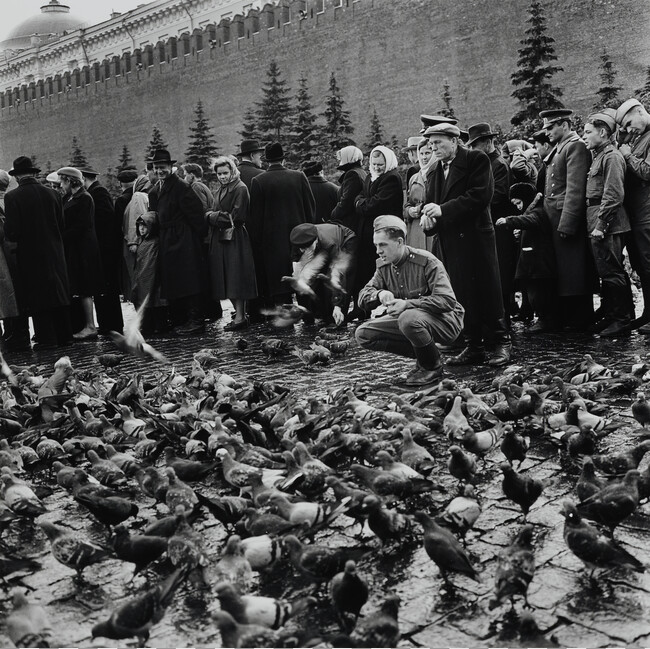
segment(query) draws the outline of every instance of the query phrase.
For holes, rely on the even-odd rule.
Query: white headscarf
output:
[[[370,168],[371,180],[374,181],[381,175],[397,168],[398,164],[397,158],[394,152],[386,146],[379,145],[374,147],[370,155]],[[384,172],[382,174],[376,175],[372,168],[372,160],[373,156],[376,151],[379,151],[385,159],[386,165]]]
[[[363,161],[363,154],[361,150],[355,146],[346,146],[338,151],[337,156],[339,163],[339,167],[342,167],[348,164]]]
[[[431,146],[427,143],[421,143],[418,147],[417,151],[419,164],[420,164],[420,169],[419,173],[423,181],[426,181],[427,176],[436,161],[436,157],[432,154],[427,164],[423,164],[422,159],[420,154],[421,150],[426,146]]]

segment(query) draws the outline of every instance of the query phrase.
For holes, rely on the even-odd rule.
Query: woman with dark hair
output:
[[[235,309],[234,319],[223,329],[231,331],[241,330],[250,326],[245,311],[246,300],[257,297],[257,288],[251,244],[245,224],[249,214],[249,191],[241,179],[234,159],[222,155],[215,162],[214,169],[220,186],[214,195],[213,210],[206,212],[206,218],[209,229],[208,240],[208,257],[211,297],[217,302],[224,299],[230,299]]]
[[[63,212],[64,229],[62,234],[66,261],[70,283],[71,295],[79,299],[82,307],[84,322],[83,328],[72,336],[76,340],[88,340],[97,338],[97,333],[93,309],[93,295],[99,292],[102,282],[102,271],[99,248],[95,230],[93,199],[84,187],[83,176],[77,168],[65,167],[56,171],[61,181],[61,188],[64,193]]]
[[[373,242],[373,222],[376,217],[384,215],[393,215],[402,218],[403,210],[403,190],[401,178],[397,170],[398,162],[394,152],[385,146],[375,146],[370,155],[369,166],[370,174],[365,178],[362,191],[355,201],[355,208],[358,219],[356,231],[357,237],[357,265],[353,293],[357,294],[367,283],[374,274],[376,267],[376,251]],[[366,320],[369,314],[357,306],[348,319]]]

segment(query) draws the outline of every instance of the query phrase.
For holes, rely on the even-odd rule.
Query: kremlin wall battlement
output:
[[[301,76],[307,77],[315,112],[322,112],[332,70],[351,114],[357,142],[365,141],[371,114],[375,108],[388,137],[394,133],[402,141],[419,130],[419,113],[440,110],[443,79],[448,78],[454,107],[462,125],[484,120],[506,128],[515,109],[509,75],[516,69],[517,51],[527,23],[529,0],[312,0],[284,0],[153,44],[0,94],[0,167],[7,169],[19,154],[35,156],[40,166],[58,167],[69,162],[73,135],[90,161],[100,172],[117,165],[122,145],[126,143],[137,165],[141,165],[154,123],[159,126],[174,158],[183,158],[197,100],[201,99],[222,153],[236,151],[244,112],[260,98],[269,61],[275,59],[294,94]],[[647,29],[650,8],[637,0],[545,0],[549,32],[555,39],[559,63],[565,70],[554,79],[564,90],[564,103],[585,115],[592,108],[599,85],[599,58],[605,47],[613,60],[624,97],[643,84],[650,57]]]

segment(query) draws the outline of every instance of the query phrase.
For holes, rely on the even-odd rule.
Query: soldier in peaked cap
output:
[[[630,281],[623,264],[623,250],[625,243],[625,233],[630,231],[629,219],[623,206],[624,192],[625,161],[621,153],[616,149],[611,140],[616,128],[615,111],[606,108],[587,117],[583,138],[593,157],[586,188],[587,214],[587,226],[597,271],[601,280],[601,306],[599,320],[591,327],[591,331],[605,337],[611,337],[630,331],[629,326],[634,312]]]
[[[438,381],[444,371],[436,343],[448,344],[454,341],[462,331],[464,310],[457,300],[442,262],[427,251],[412,248],[405,245],[406,225],[400,218],[392,215],[381,215],[373,221],[373,239],[379,257],[375,274],[359,294],[359,303],[367,312],[381,305],[386,307],[386,314],[359,325],[355,333],[356,339],[362,347],[416,358],[416,367],[402,379],[408,386],[422,386]]]
[[[494,190],[494,181],[489,157],[481,151],[466,149],[459,145],[460,129],[452,124],[438,124],[428,128],[426,133],[438,162],[427,178],[425,204],[423,210],[422,225],[427,235],[437,233],[442,257],[455,294],[465,309],[464,348],[460,354],[449,359],[449,364],[475,364],[484,362],[486,345],[495,348],[489,362],[492,366],[509,363],[511,351],[510,337],[506,328],[493,225],[490,215],[490,205]]]
[[[624,204],[630,220],[631,230],[627,240],[627,247],[632,267],[637,273],[640,279],[643,293],[644,309],[640,317],[632,321],[632,328],[639,328],[645,334],[650,333],[650,305],[650,115],[637,99],[627,99],[616,111],[615,119],[620,128],[619,137],[620,144],[619,151],[624,157],[626,164]]]
[[[572,111],[567,109],[541,111],[540,116],[544,121],[543,125],[551,143],[555,148],[547,158],[546,176],[544,191],[544,209],[551,223],[558,277],[558,301],[560,324],[568,331],[586,331],[593,322],[593,293],[597,288],[597,276],[588,242],[586,222],[586,183],[591,160],[584,143],[572,128],[571,119]]]

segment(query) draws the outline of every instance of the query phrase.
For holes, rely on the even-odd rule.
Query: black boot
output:
[[[429,344],[423,347],[415,347],[414,350],[417,361],[417,367],[416,371],[409,375],[405,382],[405,385],[412,386],[419,386],[428,385],[435,382],[440,379],[443,373],[443,366],[440,358],[440,354],[433,340]]]
[[[610,288],[610,299],[609,312],[611,316],[611,320],[610,325],[600,331],[600,337],[614,337],[631,333],[631,319],[629,315],[629,303],[628,286],[622,287],[614,287]]]
[[[205,332],[205,322],[201,312],[199,298],[199,296],[192,296],[189,301],[188,310],[188,321],[184,326],[177,329],[176,333],[181,336],[196,335],[201,334]]]
[[[587,329],[587,333],[594,334],[599,334],[605,329],[610,326],[614,319],[614,300],[612,287],[603,281],[601,288],[601,297],[600,306],[595,313],[596,321]]]
[[[630,329],[634,330],[650,322],[650,276],[646,275],[642,276],[640,275],[643,299],[643,311],[641,315],[630,323]]]

